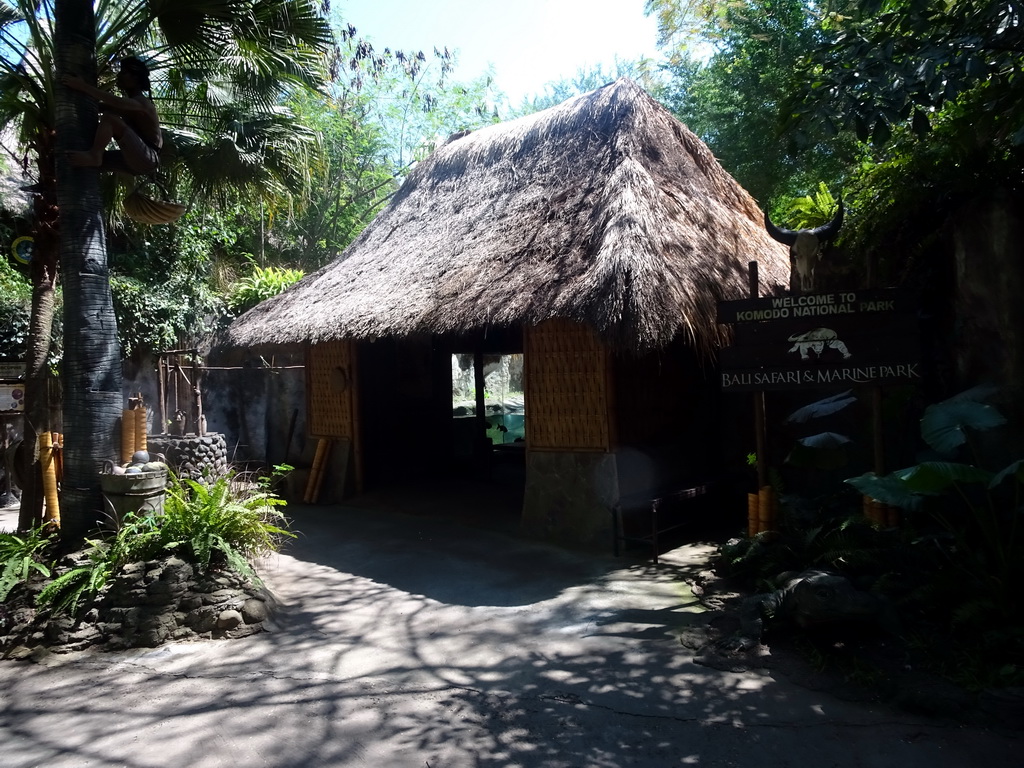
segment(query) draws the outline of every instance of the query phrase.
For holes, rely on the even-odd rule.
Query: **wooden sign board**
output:
[[[896,291],[859,291],[728,302],[719,304],[719,318],[735,323],[735,344],[721,352],[722,386],[724,391],[737,392],[914,383],[921,379],[917,320],[907,295]]]
[[[0,380],[15,380],[23,378],[26,372],[26,363],[22,362],[0,362]]]
[[[806,294],[798,296],[774,297],[719,302],[717,322],[725,324],[790,320],[815,320],[824,324],[839,317],[859,317],[913,312],[912,300],[906,292],[892,289]]]
[[[789,367],[746,369],[739,368],[723,369],[721,376],[723,392],[743,392],[848,387],[852,386],[910,384],[917,383],[921,380],[920,363],[894,363],[888,364],[867,363],[859,365],[844,364],[808,367],[794,366]]]

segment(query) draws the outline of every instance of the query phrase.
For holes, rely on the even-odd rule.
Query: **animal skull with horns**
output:
[[[766,210],[765,227],[772,238],[790,247],[791,269],[790,289],[794,291],[807,292],[815,290],[814,272],[816,264],[821,258],[824,244],[835,237],[842,224],[844,210],[841,198],[838,202],[838,211],[831,221],[817,228],[793,231],[781,228],[772,223]]]

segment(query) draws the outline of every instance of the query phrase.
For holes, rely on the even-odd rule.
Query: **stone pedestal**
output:
[[[149,453],[163,453],[167,462],[179,477],[200,480],[206,477],[220,477],[228,471],[227,445],[224,435],[217,433],[209,433],[203,436],[192,434],[182,436],[172,435],[150,435],[147,440]]]
[[[610,552],[613,545],[613,523],[612,510],[619,497],[616,458],[614,454],[528,451],[526,459],[526,479],[522,526],[525,534],[569,547]]]

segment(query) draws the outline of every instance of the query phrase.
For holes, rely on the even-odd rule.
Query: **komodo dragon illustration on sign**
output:
[[[810,360],[809,354],[813,353],[816,357],[820,357],[826,348],[835,350],[842,354],[843,359],[848,359],[852,356],[845,343],[840,339],[834,330],[827,328],[816,328],[803,333],[791,335],[788,340],[794,344],[787,352],[792,353],[800,353],[800,360]]]

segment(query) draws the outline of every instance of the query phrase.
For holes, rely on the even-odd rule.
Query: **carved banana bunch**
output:
[[[137,222],[151,225],[168,224],[178,219],[186,211],[186,206],[176,203],[154,200],[136,189],[125,197],[123,203],[123,209],[128,216]]]

